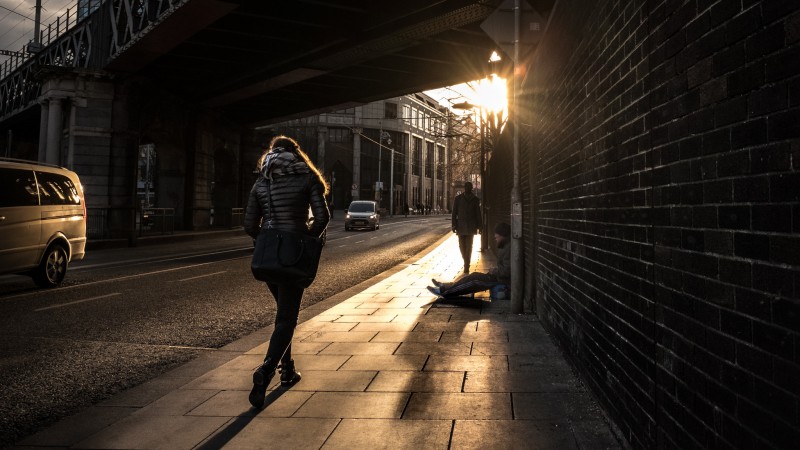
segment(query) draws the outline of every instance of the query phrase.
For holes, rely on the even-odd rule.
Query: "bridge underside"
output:
[[[134,73],[155,80],[181,97],[193,99],[199,107],[208,107],[224,111],[229,118],[243,124],[259,125],[476,79],[484,75],[486,62],[495,45],[480,28],[480,23],[498,7],[499,1],[458,0],[452,1],[411,0],[392,2],[321,0],[302,0],[276,3],[255,1],[227,2],[215,0],[192,0],[177,10],[161,24],[131,44],[105,68],[110,71]],[[549,0],[536,7],[547,12],[553,5]]]

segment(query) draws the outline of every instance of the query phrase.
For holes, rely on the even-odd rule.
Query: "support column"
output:
[[[65,166],[70,169],[74,169],[75,157],[76,124],[78,110],[77,102],[73,101],[70,106],[69,124],[68,143]]]
[[[61,137],[63,133],[62,124],[63,113],[62,108],[62,104],[64,97],[49,97],[49,108],[45,156],[45,162],[53,164],[61,165],[60,156],[60,149]]]
[[[317,145],[317,158],[316,165],[318,169],[323,176],[326,172],[325,162],[326,160],[326,145],[328,138],[328,128],[320,125],[317,129],[318,140]]]
[[[413,151],[414,146],[413,139],[411,132],[406,133],[408,145],[406,155],[406,190],[405,199],[410,208],[415,208],[415,205],[413,201],[413,189],[414,185],[413,180]]]
[[[357,188],[352,190],[352,199],[356,200],[360,199],[361,171],[360,163],[361,155],[361,136],[357,133],[353,133],[353,154],[352,175],[353,183]]]
[[[451,138],[448,136],[443,156],[443,193],[443,203],[442,208],[447,212],[451,211],[450,204],[451,198],[450,189],[451,175],[450,170],[449,159],[451,147]]]
[[[432,211],[439,208],[437,194],[437,178],[436,178],[438,170],[438,153],[439,149],[437,144],[435,141],[433,144],[433,161],[432,166],[433,168],[431,176],[431,205]]]
[[[43,163],[46,159],[47,137],[49,110],[49,101],[46,99],[40,99],[39,103],[41,108],[40,117],[39,142],[38,156],[37,160]]]
[[[418,185],[419,193],[419,202],[423,207],[423,212],[424,214],[425,200],[425,181],[426,147],[427,144],[423,136],[420,141],[421,142],[420,151],[420,172]]]

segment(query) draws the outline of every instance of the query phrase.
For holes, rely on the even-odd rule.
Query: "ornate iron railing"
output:
[[[189,0],[86,0],[71,8],[41,32],[40,39],[43,49],[35,54],[20,52],[0,65],[0,121],[34,104],[40,92],[41,82],[37,75],[41,67],[86,68],[101,68],[132,45],[159,23]]]
[[[93,49],[92,44],[93,40],[92,19],[82,21],[71,29],[69,33],[61,36],[39,53],[23,62],[0,81],[0,118],[4,118],[22,110],[33,104],[39,95],[41,85],[41,81],[38,75],[40,68],[45,66],[56,67],[84,68],[89,67]]]
[[[67,9],[65,13],[58,17],[44,29],[40,30],[38,43],[44,48],[55,42],[62,36],[68,32],[75,29],[84,19],[87,19],[90,13],[98,9],[105,0],[83,0],[73,7]],[[37,53],[29,52],[28,43],[21,50],[0,64],[0,80],[11,74],[16,69],[36,57]]]

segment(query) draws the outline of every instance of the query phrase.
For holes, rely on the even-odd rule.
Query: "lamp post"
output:
[[[381,202],[382,200],[383,188],[381,171],[382,153],[382,149],[384,146],[384,140],[389,146],[392,143],[390,134],[382,130],[382,124],[380,129],[378,147],[379,145],[378,181],[381,191]],[[394,150],[388,146],[387,148],[390,152],[391,161],[390,162],[390,193],[389,212],[390,216],[393,215],[393,177],[394,155]]]
[[[382,121],[380,124],[380,128],[378,140],[379,140],[378,145],[379,149],[378,174],[376,186],[376,190],[379,194],[378,199],[379,199],[379,203],[378,207],[380,208],[380,204],[382,201],[382,190],[383,188],[381,178],[382,149],[383,145],[383,136],[384,132],[382,129]],[[377,190],[380,189],[380,191]]]
[[[522,209],[519,184],[520,176],[519,172],[520,110],[519,101],[521,77],[517,69],[520,61],[520,42],[522,15],[522,0],[514,0],[514,60],[512,105],[513,129],[513,184],[511,194],[512,218],[511,216],[512,236],[510,248],[511,258],[511,313],[520,314],[524,312],[523,297],[522,243]]]
[[[390,165],[390,209],[389,214],[391,218],[394,214],[394,166],[394,150],[390,147],[390,154],[391,158]],[[388,143],[391,144],[391,140],[389,140]]]

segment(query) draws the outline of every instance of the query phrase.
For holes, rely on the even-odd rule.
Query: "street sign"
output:
[[[505,0],[498,9],[493,12],[480,26],[483,30],[503,51],[512,60],[514,56],[514,12],[515,0]],[[521,15],[520,37],[521,53],[529,51],[540,41],[544,28],[544,18],[524,0],[520,0],[522,10]]]

